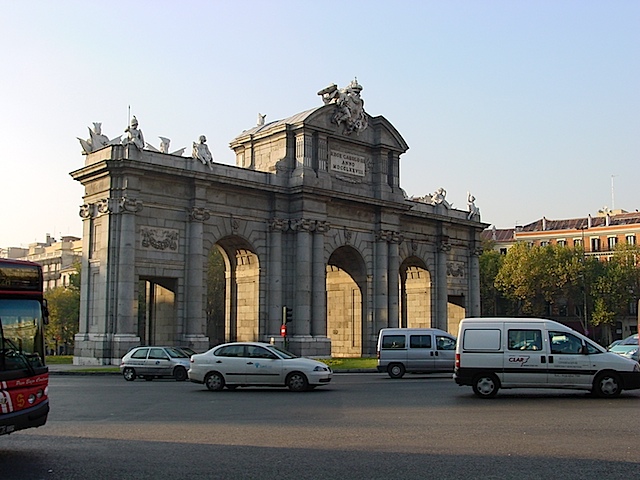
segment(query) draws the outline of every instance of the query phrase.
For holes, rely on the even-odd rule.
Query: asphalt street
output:
[[[477,399],[468,387],[458,387],[448,375],[408,375],[399,381],[382,374],[336,374],[332,384],[307,393],[293,393],[284,389],[256,388],[208,392],[202,385],[164,380],[126,382],[118,375],[52,375],[50,384],[51,412],[48,424],[41,428],[0,437],[0,479],[191,479],[195,478],[290,479],[450,479],[459,478],[522,479],[557,478],[570,479],[635,478],[640,470],[639,422],[640,391],[624,392],[619,399],[603,400],[578,391],[502,390],[494,400]]]

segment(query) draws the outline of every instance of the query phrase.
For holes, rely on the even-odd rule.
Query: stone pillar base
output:
[[[119,365],[122,357],[133,347],[140,345],[140,337],[130,334],[90,334],[76,334],[73,363],[75,365]]]
[[[316,358],[331,358],[331,340],[326,337],[294,336],[284,338],[280,336],[271,336],[266,341],[300,356]]]
[[[178,346],[182,346],[191,348],[197,352],[202,353],[209,350],[209,337],[199,334],[193,335],[184,335],[182,342]]]

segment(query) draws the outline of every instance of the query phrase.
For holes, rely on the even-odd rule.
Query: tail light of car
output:
[[[455,355],[455,367],[458,368],[460,367],[460,355],[461,354],[457,353]]]

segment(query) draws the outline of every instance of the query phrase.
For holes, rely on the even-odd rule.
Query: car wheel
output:
[[[493,397],[497,394],[499,387],[499,382],[496,376],[492,374],[483,374],[479,375],[474,379],[472,388],[474,392],[478,397],[485,398],[489,398]]]
[[[185,381],[188,377],[186,369],[182,367],[176,367],[173,373],[174,379],[177,381]]]
[[[403,364],[399,363],[393,363],[388,366],[387,371],[390,377],[396,379],[401,378],[404,376],[405,372],[405,368]]]
[[[290,391],[299,392],[306,391],[308,388],[308,381],[306,377],[303,373],[297,372],[293,372],[287,377],[286,384]]]
[[[205,378],[204,382],[209,391],[219,391],[223,389],[225,385],[225,382],[223,377],[220,373],[216,372],[210,372]]]
[[[124,379],[127,381],[134,381],[136,378],[136,374],[134,369],[132,368],[125,368],[123,372]]]
[[[620,377],[616,374],[611,372],[606,372],[597,376],[594,382],[592,392],[599,397],[606,398],[611,398],[620,395],[622,389]]]

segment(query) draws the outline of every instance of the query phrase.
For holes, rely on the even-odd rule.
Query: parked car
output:
[[[332,377],[332,370],[324,363],[295,355],[271,344],[256,342],[235,342],[217,346],[204,353],[192,355],[188,377],[194,383],[204,384],[210,391],[221,391],[225,386],[229,389],[252,386],[278,386],[287,387],[292,391],[305,391],[329,383]]]
[[[132,381],[137,378],[141,377],[148,381],[162,377],[172,377],[179,381],[183,381],[188,378],[187,373],[189,366],[189,356],[181,350],[175,347],[159,346],[145,346],[133,348],[122,358],[120,369],[126,381]]]
[[[620,343],[610,348],[609,351],[615,353],[625,356],[629,353],[638,348],[638,344],[626,344]]]
[[[637,333],[632,335],[631,335],[626,338],[620,342],[620,344],[625,345],[638,345],[639,343],[639,338]]]
[[[640,361],[639,358],[639,347],[635,346],[634,349],[627,352],[623,354],[622,355],[626,357],[636,361],[636,362]]]

